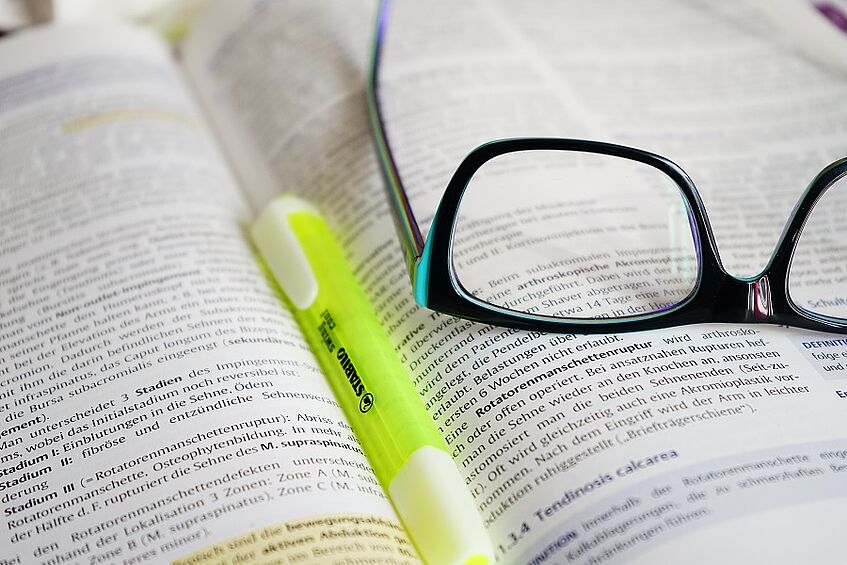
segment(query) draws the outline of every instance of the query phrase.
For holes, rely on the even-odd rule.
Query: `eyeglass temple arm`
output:
[[[370,72],[365,90],[372,135],[383,175],[393,215],[394,223],[402,244],[406,266],[411,279],[414,283],[417,262],[423,252],[424,241],[404,188],[390,147],[388,143],[382,111],[377,95],[379,70],[383,38],[388,14],[389,0],[381,0],[377,10],[376,27],[374,31]]]

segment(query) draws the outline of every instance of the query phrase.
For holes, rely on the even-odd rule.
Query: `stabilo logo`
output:
[[[360,376],[354,364],[343,347],[338,350],[336,355],[340,365],[344,371],[353,392],[360,398],[359,405],[359,412],[366,413],[374,406],[374,398],[372,394],[367,392]]]

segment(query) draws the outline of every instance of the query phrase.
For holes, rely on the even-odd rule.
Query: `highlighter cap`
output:
[[[431,565],[486,565],[495,561],[488,535],[480,520],[476,506],[452,458],[448,453],[430,446],[423,446],[412,454],[389,485],[389,493],[400,516],[426,562]]]
[[[275,199],[266,207],[252,227],[251,235],[265,261],[277,282],[295,307],[302,310],[313,303],[318,293],[318,284],[316,276],[298,238],[289,222],[289,216],[299,212],[309,212],[317,217],[318,211],[305,201],[296,197],[287,195]]]

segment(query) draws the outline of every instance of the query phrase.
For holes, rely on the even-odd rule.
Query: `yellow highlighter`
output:
[[[327,224],[311,205],[294,196],[281,196],[269,204],[252,227],[251,235],[259,251],[288,299],[292,310],[381,484],[422,557],[431,565],[452,564],[481,565],[494,562],[492,546],[472,498],[443,440],[422,402]]]

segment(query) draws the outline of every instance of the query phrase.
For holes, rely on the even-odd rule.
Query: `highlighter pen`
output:
[[[269,204],[252,227],[251,235],[261,255],[285,294],[295,318],[308,341],[371,466],[422,557],[431,565],[452,564],[481,565],[494,562],[492,546],[472,498],[442,438],[405,370],[366,296],[356,280],[327,223],[312,206],[297,197],[285,195]]]

